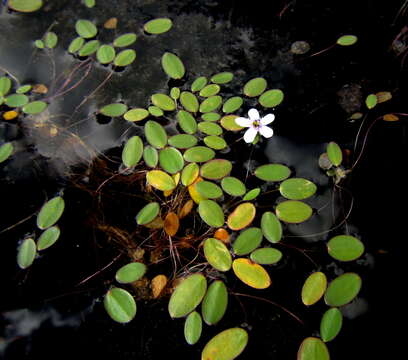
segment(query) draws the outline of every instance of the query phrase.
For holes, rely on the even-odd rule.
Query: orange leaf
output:
[[[3,114],[3,118],[6,120],[12,120],[14,119],[19,115],[18,112],[14,111],[8,111]]]
[[[104,23],[104,28],[109,29],[115,29],[117,26],[118,21],[117,18],[114,17],[109,19]]]
[[[223,228],[220,228],[216,230],[214,234],[214,238],[218,239],[227,244],[230,242],[229,239],[230,237],[228,232]]]
[[[164,288],[166,287],[168,279],[167,278],[165,275],[157,275],[152,279],[151,284],[153,296],[153,298],[158,298],[161,294]]]
[[[193,207],[194,203],[194,201],[190,199],[185,203],[181,209],[178,214],[179,219],[181,219],[188,215],[191,211]]]
[[[393,114],[387,114],[383,116],[383,120],[386,121],[391,122],[398,121],[399,119],[399,117]]]
[[[166,217],[164,221],[164,229],[166,233],[170,236],[174,236],[177,232],[179,228],[179,219],[177,215],[173,212],[169,212]]]

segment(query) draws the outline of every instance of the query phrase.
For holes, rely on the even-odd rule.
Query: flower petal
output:
[[[253,127],[251,127],[245,132],[244,137],[244,141],[247,143],[252,143],[256,136],[258,132],[258,130]]]
[[[247,118],[239,117],[235,119],[235,123],[240,126],[243,127],[250,127],[252,125],[253,121]]]
[[[248,114],[249,118],[253,121],[261,119],[260,118],[260,116],[258,110],[254,108],[251,108],[248,112]]]
[[[261,126],[259,129],[260,134],[266,138],[269,138],[273,136],[273,129],[267,126]]]
[[[263,117],[260,121],[261,124],[263,125],[267,125],[274,121],[275,117],[275,115],[273,114],[267,114],[267,115]]]

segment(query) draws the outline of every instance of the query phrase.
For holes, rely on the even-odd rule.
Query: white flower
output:
[[[244,141],[247,143],[252,143],[254,140],[258,132],[267,139],[273,136],[273,129],[265,125],[267,125],[274,121],[275,117],[273,114],[268,114],[260,119],[259,111],[253,108],[248,111],[249,118],[240,117],[235,119],[236,124],[242,127],[248,127],[248,129],[244,135]]]

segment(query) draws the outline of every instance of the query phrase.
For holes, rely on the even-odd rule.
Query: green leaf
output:
[[[22,111],[26,114],[34,115],[43,112],[48,106],[48,104],[46,102],[42,101],[33,101],[23,106]]]
[[[202,304],[202,313],[204,321],[209,325],[213,325],[218,323],[222,318],[226,311],[228,303],[228,294],[227,289],[223,281],[217,280],[210,285],[204,298]]]
[[[205,122],[200,122],[198,125],[198,129],[203,133],[207,135],[219,136],[220,135],[223,133],[223,129],[216,123],[204,121]]]
[[[243,196],[246,192],[246,188],[243,182],[240,180],[234,177],[229,177],[222,178],[221,185],[223,190],[228,194],[232,196]]]
[[[231,72],[220,72],[222,73],[215,74],[215,75],[211,77],[211,82],[215,83],[216,84],[224,84],[229,82],[232,81],[232,80],[234,76]]]
[[[160,150],[159,155],[159,163],[162,169],[169,173],[174,174],[175,174],[183,169],[184,165],[184,161],[183,156],[180,152],[180,151],[175,148],[171,147],[167,147],[165,148]]]
[[[64,211],[65,205],[64,199],[60,196],[58,196],[53,198],[44,204],[39,213],[37,217],[37,224],[38,228],[43,230],[48,228],[55,224],[59,219]]]
[[[341,275],[332,281],[329,285],[325,294],[325,301],[327,305],[337,307],[345,305],[352,301],[356,297],[360,290],[362,281],[359,275],[355,273],[346,273]]]
[[[42,6],[44,1],[40,0],[8,0],[7,4],[9,8],[10,8],[15,11],[27,13],[32,12],[39,10]]]
[[[378,99],[376,95],[375,94],[372,94],[368,95],[365,101],[365,103],[368,109],[372,109],[373,108],[377,105],[378,101]]]
[[[137,39],[137,35],[134,33],[128,33],[121,35],[114,40],[113,45],[116,47],[125,47],[133,44]]]
[[[79,36],[83,38],[87,39],[95,37],[97,33],[97,29],[95,25],[90,21],[81,19],[82,20],[77,20],[76,25],[75,23],[75,28]]]
[[[313,272],[306,280],[302,288],[301,295],[302,301],[305,305],[309,306],[315,304],[321,299],[325,292],[327,287],[327,279],[325,274],[321,272]]]
[[[201,181],[196,184],[196,189],[200,195],[204,198],[211,199],[215,199],[220,197],[224,194],[223,193],[222,189],[217,185],[211,182],[207,181]]]
[[[208,225],[212,227],[216,227],[217,228],[223,226],[225,220],[224,218],[224,214],[222,209],[215,201],[211,200],[203,200],[199,202],[198,210],[199,214],[202,220]]]
[[[243,282],[249,286],[258,289],[265,289],[271,285],[271,280],[267,272],[261,265],[254,263],[250,260],[246,258],[239,258],[234,260],[232,265],[235,275]]]
[[[210,85],[206,85],[202,90],[201,88],[199,95],[203,97],[209,97],[218,94],[221,89],[219,85],[215,84],[208,84]]]
[[[11,88],[12,84],[10,78],[3,76],[4,77],[0,77],[0,96],[4,96],[7,95]]]
[[[214,158],[215,154],[214,150],[204,146],[196,146],[186,150],[184,153],[184,159],[189,162],[206,162]]]
[[[17,261],[18,265],[21,269],[25,269],[32,265],[36,256],[36,246],[35,241],[31,238],[26,238],[21,244],[18,249],[17,257]]]
[[[176,87],[172,87],[170,93],[170,97],[175,100],[179,99],[181,91],[180,92],[180,88]]]
[[[282,202],[277,205],[276,210],[276,214],[279,219],[285,222],[295,224],[303,222],[309,219],[312,215],[313,211],[310,206],[303,202],[292,200],[288,200]]]
[[[165,111],[172,111],[176,109],[176,105],[173,99],[168,96],[169,95],[163,94],[155,94],[151,96],[152,103],[156,106],[160,108]]]
[[[358,39],[355,35],[344,35],[337,39],[337,44],[343,46],[348,46],[352,45],[356,43]]]
[[[212,112],[218,109],[222,104],[222,97],[217,95],[216,96],[212,96],[207,98],[200,104],[199,111],[202,113]]]
[[[37,242],[37,250],[39,251],[44,250],[48,248],[54,244],[59,238],[61,233],[59,227],[55,226],[52,226],[44,231],[39,238]]]
[[[122,67],[130,65],[136,58],[136,54],[135,50],[131,49],[127,49],[122,51],[115,57],[114,61],[114,65]]]
[[[138,213],[136,216],[136,221],[138,225],[144,225],[149,223],[155,219],[159,213],[160,209],[160,206],[158,202],[151,202],[143,207]]]
[[[72,40],[68,48],[68,52],[72,54],[73,54],[80,50],[84,44],[85,43],[85,39],[81,37],[76,37],[76,38]]]
[[[271,265],[276,263],[279,262],[282,257],[282,252],[277,249],[273,248],[261,248],[256,250],[251,253],[250,258],[253,262],[263,265]]]
[[[176,288],[172,294],[169,302],[168,309],[169,313],[172,318],[177,318],[184,317],[195,309],[201,302],[206,292],[207,288],[207,282],[205,277],[201,274],[194,274],[185,278],[178,284]]]
[[[201,336],[202,330],[202,321],[201,317],[199,313],[195,311],[194,311],[188,315],[185,322],[184,331],[184,335],[186,340],[189,345],[193,345],[198,342]]]
[[[232,168],[232,164],[230,161],[223,159],[215,159],[210,161],[209,161],[202,166],[200,170],[201,176],[208,179],[212,180],[216,180],[221,179],[226,176],[231,172]]]
[[[263,78],[259,77],[249,80],[244,86],[243,92],[246,96],[251,97],[255,97],[261,95],[265,90],[267,86],[267,81]]]
[[[195,163],[191,163],[184,167],[184,168],[181,174],[181,181],[184,186],[188,186],[194,183],[194,182],[197,178],[199,174],[199,166]]]
[[[34,45],[39,49],[44,49],[45,47],[45,45],[43,41],[38,39],[36,41],[35,39]]]
[[[299,348],[297,356],[297,360],[330,360],[329,352],[324,342],[323,342],[318,338],[313,337],[309,337],[304,339]]]
[[[224,103],[222,110],[225,113],[230,113],[234,112],[240,108],[241,108],[242,104],[243,104],[243,100],[241,97],[237,96],[230,98]]]
[[[329,255],[335,259],[341,261],[352,261],[358,259],[364,252],[364,246],[362,242],[358,239],[352,236],[346,235],[339,235],[330,239],[327,245]]]
[[[156,106],[149,106],[148,109],[149,113],[154,116],[157,117],[163,116],[164,114],[163,110],[159,108]]]
[[[173,190],[176,186],[176,184],[174,180],[171,176],[164,172],[160,170],[152,170],[148,172],[147,171],[146,178],[147,182],[152,186],[157,189],[163,191],[168,191]]]
[[[133,136],[127,141],[122,152],[122,161],[124,165],[128,168],[131,168],[137,165],[141,159],[143,154],[143,143],[142,139],[138,136]]]
[[[102,64],[107,64],[113,61],[116,55],[115,49],[112,46],[108,45],[102,45],[97,51],[97,52],[96,56],[98,61]]]
[[[215,150],[221,150],[227,147],[228,146],[225,140],[221,137],[212,135],[213,136],[208,136],[203,139],[204,142],[206,146]]]
[[[199,103],[197,97],[192,93],[187,91],[183,91],[180,95],[180,101],[185,110],[189,111],[194,113],[198,111],[199,107]]]
[[[151,20],[150,21],[144,24],[144,31],[145,31],[150,34],[161,34],[166,32],[170,30],[172,26],[172,22],[170,19],[166,18],[159,18]]]
[[[330,161],[333,165],[338,166],[342,163],[342,160],[343,158],[341,149],[338,144],[334,142],[330,142],[327,146],[327,154]]]
[[[231,328],[221,332],[214,337],[207,343],[202,352],[201,359],[204,360],[232,360],[239,356],[245,348],[247,344],[248,340],[248,336],[247,332],[243,329],[239,328]]]
[[[123,116],[125,120],[133,122],[135,122],[143,120],[149,115],[149,113],[146,109],[140,108],[134,108],[129,110],[123,115]]]
[[[91,55],[97,51],[100,45],[100,41],[98,40],[91,40],[84,44],[80,49],[78,55],[82,57],[88,56]]]
[[[180,127],[185,133],[190,134],[194,134],[197,130],[197,123],[193,116],[188,112],[183,110],[181,110],[177,113],[177,117],[178,123]]]
[[[127,323],[135,317],[137,308],[136,303],[134,299],[130,293],[123,289],[114,287],[109,290],[105,296],[104,301],[104,305],[105,309],[111,318],[115,321],[121,323]]]
[[[293,178],[283,181],[280,185],[279,190],[282,196],[288,199],[293,200],[302,200],[310,197],[314,195],[317,189],[316,185],[312,182],[306,179],[300,178]]]
[[[259,102],[263,107],[270,108],[278,106],[283,100],[284,98],[284,94],[281,90],[277,89],[271,89],[273,90],[269,90],[262,94],[259,98]]]
[[[194,81],[191,86],[191,91],[194,92],[200,91],[202,89],[206,86],[208,82],[207,78],[202,76],[194,80]]]
[[[123,266],[119,269],[117,271],[115,275],[115,280],[120,283],[123,284],[131,283],[140,279],[143,277],[147,270],[147,268],[145,264],[138,262],[133,262]]]
[[[58,42],[58,36],[53,32],[47,32],[44,39],[44,43],[47,48],[51,49],[55,48]]]
[[[161,61],[162,67],[166,74],[171,78],[176,79],[180,79],[184,76],[185,72],[185,68],[182,62],[179,57],[174,54],[167,52],[162,56],[162,57]]]
[[[150,145],[154,146],[156,148],[160,149],[165,147],[167,143],[167,134],[165,130],[162,125],[155,121],[150,120],[148,121],[147,121],[144,127],[144,131],[146,138]]]
[[[153,147],[149,145],[145,147],[143,153],[143,158],[147,166],[151,167],[152,168],[156,167],[158,163],[158,151]]]
[[[7,160],[12,154],[14,150],[14,147],[12,143],[10,142],[6,143],[4,143],[4,144],[0,146],[0,163],[1,163]]]
[[[5,99],[5,104],[10,107],[12,108],[21,107],[25,105],[29,102],[29,98],[26,95],[22,94],[14,94],[7,96]]]
[[[251,224],[254,218],[256,213],[256,209],[254,205],[248,201],[237,206],[234,210],[228,217],[227,221],[228,227],[232,230],[240,230],[246,227]]]
[[[195,146],[197,143],[197,139],[195,136],[187,134],[179,134],[171,137],[170,137],[168,141],[170,145],[180,149],[186,149]]]
[[[280,222],[274,213],[270,212],[266,212],[262,215],[261,222],[261,226],[262,232],[265,237],[268,241],[272,243],[276,243],[280,241],[282,237],[282,226]]]
[[[240,256],[249,254],[258,247],[261,243],[263,238],[261,229],[256,227],[252,227],[244,230],[239,235],[233,244],[232,248],[235,254]]]
[[[338,308],[331,308],[326,311],[323,316],[321,320],[320,327],[320,333],[321,337],[324,342],[328,342],[334,339],[339,333],[341,329],[343,320],[342,314]]]
[[[19,94],[23,94],[29,92],[32,88],[32,86],[28,84],[27,85],[23,85],[18,88],[17,87],[16,93]]]
[[[225,128],[224,129],[231,131],[239,131],[243,129],[245,128],[240,126],[235,122],[236,117],[237,118],[239,117],[236,115],[226,115],[220,120],[221,126]]]
[[[126,112],[128,108],[127,105],[120,103],[114,103],[102,107],[99,111],[101,113],[106,116],[113,117],[117,117],[121,116]]]
[[[231,269],[232,261],[231,255],[228,250],[226,246],[220,240],[213,238],[209,238],[204,241],[204,254],[206,259],[212,267],[219,271],[225,272]],[[200,204],[203,202],[201,200]]]
[[[265,164],[267,165],[262,165],[255,169],[255,176],[260,179],[266,181],[271,181],[275,182],[282,181],[286,179],[290,176],[291,172],[289,168],[288,167],[281,164]]]
[[[96,4],[96,1],[94,0],[84,0],[84,2],[85,6],[89,8],[93,8]]]
[[[250,201],[255,199],[260,194],[261,190],[260,188],[255,188],[247,192],[243,198],[244,201]]]

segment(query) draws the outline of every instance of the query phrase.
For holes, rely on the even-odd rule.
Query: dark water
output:
[[[1,309],[3,330],[0,349],[5,359],[30,359],[79,356],[156,359],[168,356],[182,358],[199,358],[201,349],[212,335],[228,327],[243,326],[250,332],[250,343],[240,358],[294,359],[303,337],[317,335],[321,315],[326,307],[320,303],[306,310],[299,300],[301,286],[308,273],[321,269],[331,278],[345,271],[356,271],[363,276],[363,288],[358,298],[343,309],[345,320],[341,335],[328,345],[333,359],[379,358],[379,353],[397,351],[399,341],[393,330],[399,308],[399,286],[403,280],[400,265],[403,220],[395,208],[406,194],[400,174],[406,161],[406,123],[377,122],[369,135],[364,156],[342,185],[348,190],[334,193],[327,177],[318,169],[317,160],[327,142],[333,140],[352,150],[360,122],[349,122],[349,108],[342,106],[338,92],[351,86],[361,87],[363,95],[379,91],[392,91],[394,99],[374,110],[363,130],[378,116],[388,112],[406,112],[406,71],[391,48],[392,41],[401,29],[406,17],[395,18],[403,2],[398,1],[381,4],[370,1],[345,1],[335,4],[293,1],[277,1],[273,5],[254,2],[217,1],[97,1],[97,8],[91,9],[66,1],[48,2],[44,12],[32,15],[7,14],[4,10],[0,18],[0,66],[15,75],[22,82],[53,84],[50,94],[56,97],[46,114],[21,122],[0,123],[0,136],[16,144],[17,151],[9,161],[1,166],[2,225],[0,231],[36,212],[45,200],[63,189],[68,208],[60,224],[64,236],[26,271],[18,270],[15,259],[18,241],[34,230],[34,218],[0,235],[3,242],[1,272],[4,276]],[[101,125],[93,115],[99,106],[118,100],[144,107],[152,93],[168,91],[168,84],[160,69],[160,57],[165,50],[177,53],[186,64],[188,80],[226,70],[233,71],[239,80],[227,91],[235,95],[249,78],[266,76],[270,86],[284,90],[286,101],[275,110],[274,136],[268,143],[255,149],[250,166],[267,162],[281,162],[291,167],[296,175],[314,181],[320,188],[310,204],[316,209],[325,208],[305,224],[287,227],[287,244],[311,250],[311,257],[320,263],[318,268],[300,252],[292,248],[284,248],[285,260],[271,271],[273,287],[261,293],[247,289],[231,278],[227,284],[232,291],[267,298],[286,307],[301,317],[306,325],[301,325],[277,307],[249,298],[231,296],[226,316],[218,326],[205,328],[202,339],[193,348],[183,343],[183,321],[173,321],[167,316],[167,300],[139,301],[136,319],[126,326],[113,323],[106,315],[101,302],[114,274],[115,266],[79,287],[79,282],[103,267],[119,254],[117,249],[109,247],[92,220],[102,212],[108,220],[128,228],[139,206],[129,196],[131,184],[113,184],[101,203],[76,184],[89,185],[89,167],[95,158],[110,159],[108,171],[114,171],[120,162],[120,146],[129,135],[141,130],[116,119]],[[75,112],[73,111],[109,74],[106,68],[94,64],[86,78],[76,89],[60,96],[58,74],[66,76],[79,62],[64,51],[73,35],[73,25],[77,18],[90,18],[100,24],[113,15],[119,19],[119,33],[134,31],[140,36],[136,42],[137,60],[131,69],[115,74],[105,87]],[[349,210],[351,193],[354,199],[354,207],[346,225],[339,228],[337,233],[349,232],[361,238],[368,250],[356,264],[336,264],[325,257],[324,241],[329,236],[326,230],[338,223]],[[341,34],[357,34],[359,42],[351,48],[336,48],[317,57],[297,56],[290,52],[291,43],[298,40],[308,40],[314,52],[330,46]],[[175,27],[168,33],[157,37],[144,35],[141,29],[143,23],[155,17],[171,17]],[[47,56],[35,50],[33,43],[53,24],[62,45]],[[333,200],[338,210],[334,213],[325,205]],[[236,157],[246,148],[238,146]]]

